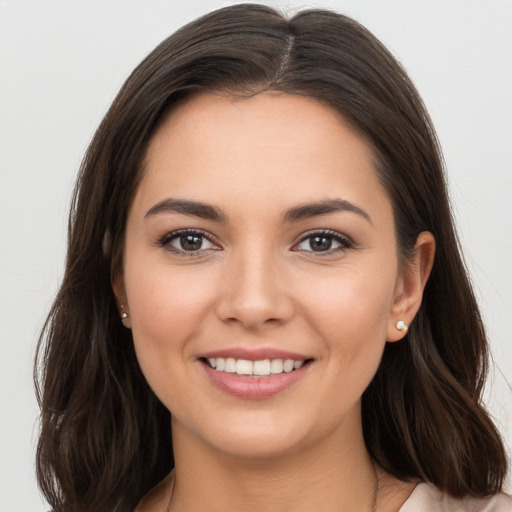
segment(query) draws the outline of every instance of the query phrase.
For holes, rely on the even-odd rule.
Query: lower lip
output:
[[[213,369],[207,364],[201,361],[201,363],[209,379],[214,385],[223,391],[234,396],[245,399],[259,400],[272,397],[286,390],[292,386],[305,375],[310,365],[309,362],[305,364],[298,369],[292,371],[263,377],[241,376],[235,373],[230,373]]]

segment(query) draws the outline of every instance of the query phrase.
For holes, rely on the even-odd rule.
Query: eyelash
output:
[[[166,234],[158,240],[158,245],[178,255],[186,257],[196,256],[207,250],[218,250],[218,244],[209,236],[203,231],[191,229],[185,229],[181,230],[175,231]],[[195,251],[188,251],[184,249],[180,249],[173,246],[171,242],[187,236],[194,236],[201,239],[203,244],[205,240],[217,248],[200,249]]]
[[[298,243],[293,246],[296,247],[308,240],[314,239],[315,237],[322,238],[337,242],[341,245],[333,249],[330,248],[324,251],[316,251],[300,249],[294,249],[292,250],[308,253],[314,257],[318,257],[331,256],[337,253],[342,253],[354,248],[354,243],[347,237],[335,231],[329,230],[317,230],[305,234],[301,238]]]
[[[199,255],[205,251],[216,250],[220,249],[219,244],[216,243],[211,236],[202,231],[193,229],[185,229],[167,233],[163,237],[158,240],[158,246],[162,247],[180,256],[190,257]],[[329,230],[318,230],[305,233],[295,245],[291,249],[297,252],[309,253],[315,257],[322,257],[349,250],[354,248],[354,243],[347,237],[335,231]],[[215,246],[204,249],[199,249],[195,251],[188,251],[183,248],[176,248],[170,243],[185,236],[193,236],[201,239],[201,245],[206,241]],[[321,251],[316,251],[296,248],[308,240],[312,241],[315,237],[329,240],[339,243],[339,247],[331,248]]]

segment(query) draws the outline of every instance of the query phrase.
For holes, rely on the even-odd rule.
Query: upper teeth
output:
[[[236,373],[239,375],[251,375],[262,376],[274,374],[279,374],[283,372],[290,372],[301,367],[305,361],[297,361],[290,359],[277,359],[269,360],[269,359],[253,361],[241,359],[229,358],[209,358],[208,360],[212,368],[214,368],[218,371],[222,371],[230,373]]]

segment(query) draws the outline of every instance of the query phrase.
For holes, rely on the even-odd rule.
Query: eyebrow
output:
[[[298,206],[287,211],[284,216],[284,222],[296,222],[308,218],[338,212],[352,212],[362,217],[372,224],[371,218],[369,214],[359,207],[345,200],[339,199],[328,199],[317,202]]]
[[[227,222],[227,216],[220,208],[201,202],[182,199],[167,198],[157,203],[146,212],[145,217],[146,218],[162,213],[176,213],[191,216],[222,223]],[[283,217],[284,222],[295,222],[309,218],[337,212],[352,212],[362,217],[372,224],[369,214],[359,207],[345,200],[339,199],[328,199],[312,203],[304,204],[293,208],[287,211]]]
[[[175,213],[198,217],[204,219],[219,222],[226,222],[227,218],[226,214],[218,208],[204,203],[195,201],[180,199],[168,198],[159,202],[150,208],[145,214],[145,218],[161,213]]]

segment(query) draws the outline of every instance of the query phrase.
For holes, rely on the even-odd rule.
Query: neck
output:
[[[372,510],[376,478],[375,468],[365,447],[361,429],[348,428],[335,432],[321,442],[302,447],[295,452],[268,456],[244,458],[221,453],[194,437],[179,425],[173,425],[173,438],[175,442],[176,480],[170,510],[184,512],[200,510],[207,512],[234,510],[273,512],[285,510],[289,512],[303,512],[320,509],[341,512]]]

